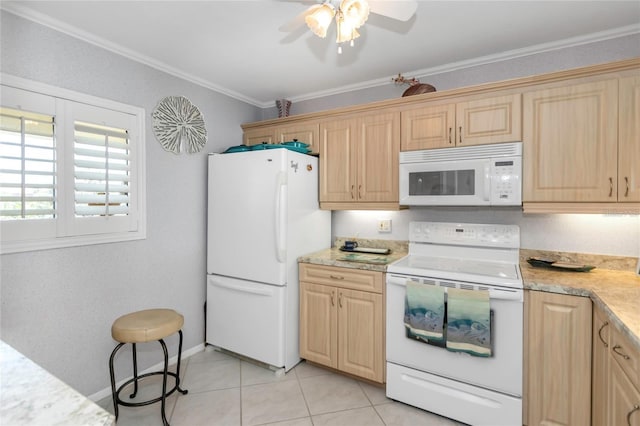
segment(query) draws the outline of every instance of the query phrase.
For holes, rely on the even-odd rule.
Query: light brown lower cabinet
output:
[[[606,315],[601,309],[594,305],[593,310],[592,347],[592,425],[596,426],[601,425],[606,425],[608,417],[608,403],[609,381],[610,372],[609,365],[609,336],[612,326]]]
[[[304,359],[380,383],[384,383],[385,352],[383,288],[384,277],[382,272],[353,269],[300,263],[300,356]]]
[[[590,298],[527,290],[525,298],[528,325],[526,346],[527,350],[526,391],[527,403],[527,425],[566,425],[587,426],[591,424],[591,321],[592,311]]]
[[[640,352],[611,322],[600,307],[594,306],[593,337],[593,362],[592,401],[592,426],[604,425],[621,426],[640,426]]]

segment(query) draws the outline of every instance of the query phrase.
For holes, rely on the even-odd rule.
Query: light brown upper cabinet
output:
[[[618,164],[618,202],[640,202],[640,76],[632,76],[620,79],[619,84],[619,107]]]
[[[618,79],[605,80],[534,91],[524,94],[524,105],[523,202],[607,202],[616,201],[618,197]]]
[[[254,145],[263,143],[274,144],[278,144],[295,140],[308,144],[313,153],[319,153],[318,145],[319,125],[317,120],[299,122],[278,126],[267,126],[249,129],[244,132],[244,145]]]
[[[264,126],[266,127],[261,127],[249,129],[245,130],[243,134],[243,144],[249,146],[256,145],[264,143],[271,144],[275,143],[275,126]]]
[[[372,114],[357,114],[320,122],[320,208],[335,210],[342,209],[399,209],[398,182],[400,116],[400,112],[383,112]]]
[[[426,149],[520,141],[522,137],[521,122],[521,94],[511,94],[502,96],[436,105],[428,105],[401,112],[402,129],[401,134],[401,150],[406,151]]]

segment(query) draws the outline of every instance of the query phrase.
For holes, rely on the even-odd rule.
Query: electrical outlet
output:
[[[383,233],[390,233],[391,231],[391,219],[379,219],[377,229],[378,227],[378,232]]]

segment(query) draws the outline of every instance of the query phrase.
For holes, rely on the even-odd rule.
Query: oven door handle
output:
[[[511,300],[521,302],[523,302],[524,293],[523,289],[517,289],[493,287],[489,287],[488,290],[490,299],[503,300]],[[387,285],[394,285],[404,287],[406,286],[406,281],[412,277],[410,277],[391,273],[387,273]],[[487,289],[487,286],[479,284],[460,283],[462,284],[461,289],[468,289],[464,288],[470,285],[475,286],[474,290],[479,291]],[[448,286],[442,286],[447,293]],[[451,280],[445,280],[449,283],[455,283]],[[476,288],[481,287],[483,288]]]

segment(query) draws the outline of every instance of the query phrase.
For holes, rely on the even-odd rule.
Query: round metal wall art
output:
[[[158,104],[152,114],[153,122],[153,130],[156,138],[165,150],[177,154],[181,152],[195,153],[200,151],[205,145],[207,141],[207,132],[202,114],[197,107],[190,102],[187,98],[180,96],[169,96],[162,99]]]

